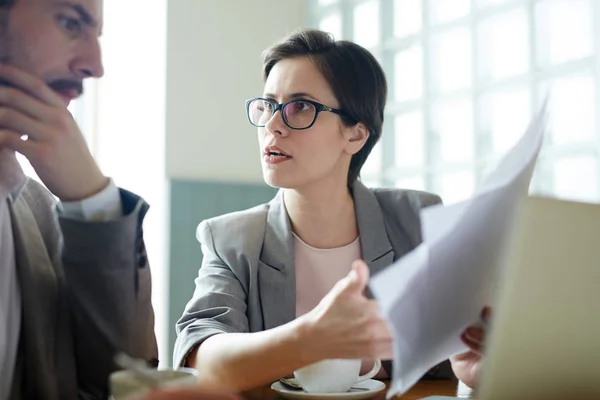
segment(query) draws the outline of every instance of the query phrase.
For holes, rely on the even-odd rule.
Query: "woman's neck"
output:
[[[293,232],[306,243],[312,247],[324,249],[341,247],[351,243],[358,237],[358,229],[355,214],[354,202],[346,186],[324,184],[320,186],[316,185],[310,188],[296,189],[284,189],[284,202],[291,221]]]

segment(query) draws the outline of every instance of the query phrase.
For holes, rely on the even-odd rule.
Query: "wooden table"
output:
[[[457,384],[455,381],[449,381],[441,380],[435,381],[422,381],[416,384],[415,386],[402,396],[396,396],[393,400],[417,400],[425,397],[434,395],[449,396],[456,396]],[[270,385],[269,385],[244,393],[243,398],[250,400],[278,400],[283,399],[277,393],[270,389]],[[386,391],[383,391],[372,399],[376,400],[384,400]],[[386,387],[389,387],[389,381],[383,381],[386,383]]]

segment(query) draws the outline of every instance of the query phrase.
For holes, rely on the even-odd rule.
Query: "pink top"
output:
[[[296,280],[296,318],[312,310],[340,279],[344,278],[350,272],[353,261],[362,258],[360,240],[359,236],[351,243],[342,247],[330,249],[320,249],[312,247],[301,240],[297,235],[293,232],[294,242],[295,272]],[[364,363],[360,374],[368,372],[372,367],[372,362]],[[375,378],[381,379],[387,378],[387,372],[382,368]]]
[[[318,249],[310,246],[301,240],[297,235],[293,233],[294,239],[295,273],[296,279],[296,316],[298,317],[312,310],[340,279],[344,278],[350,272],[353,261],[361,258],[361,249],[359,237],[346,246],[330,249]]]

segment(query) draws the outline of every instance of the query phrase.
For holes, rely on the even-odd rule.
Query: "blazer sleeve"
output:
[[[213,335],[223,333],[244,333],[249,331],[249,325],[246,313],[247,307],[247,290],[232,269],[219,254],[216,248],[209,221],[203,221],[199,226],[196,237],[202,246],[203,258],[198,276],[195,280],[195,289],[192,299],[188,302],[182,316],[176,324],[177,338],[175,344],[173,366],[183,366],[189,352]]]
[[[442,198],[435,194],[426,192],[419,191],[415,191],[418,199],[418,204],[417,208],[420,209],[440,204],[443,204]]]
[[[158,366],[158,353],[154,330],[154,314],[151,302],[151,277],[142,232],[142,224],[148,205],[139,197],[124,190],[120,190],[124,214],[122,218],[104,222],[94,222],[71,219],[59,216],[58,220],[62,234],[63,242],[61,257],[68,289],[71,324],[80,393],[90,398],[106,398],[108,394],[108,376],[118,368],[113,361],[116,352],[123,351],[134,357],[144,359],[151,365]]]

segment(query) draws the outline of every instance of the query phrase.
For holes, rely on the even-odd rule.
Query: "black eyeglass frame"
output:
[[[333,108],[330,107],[318,102],[306,99],[293,99],[282,103],[278,103],[274,100],[260,97],[256,97],[249,99],[245,102],[248,121],[255,127],[263,127],[266,125],[258,125],[252,122],[250,115],[250,105],[253,101],[260,100],[267,102],[272,105],[273,109],[271,117],[269,120],[274,117],[277,111],[281,111],[283,121],[290,129],[297,130],[303,130],[311,128],[316,121],[320,112],[331,112],[337,114],[352,124],[357,123],[349,115],[342,110]],[[292,127],[288,122],[283,109],[289,104],[294,103],[295,102],[303,102],[311,104],[315,107],[315,115],[312,122],[307,126],[303,128]]]

